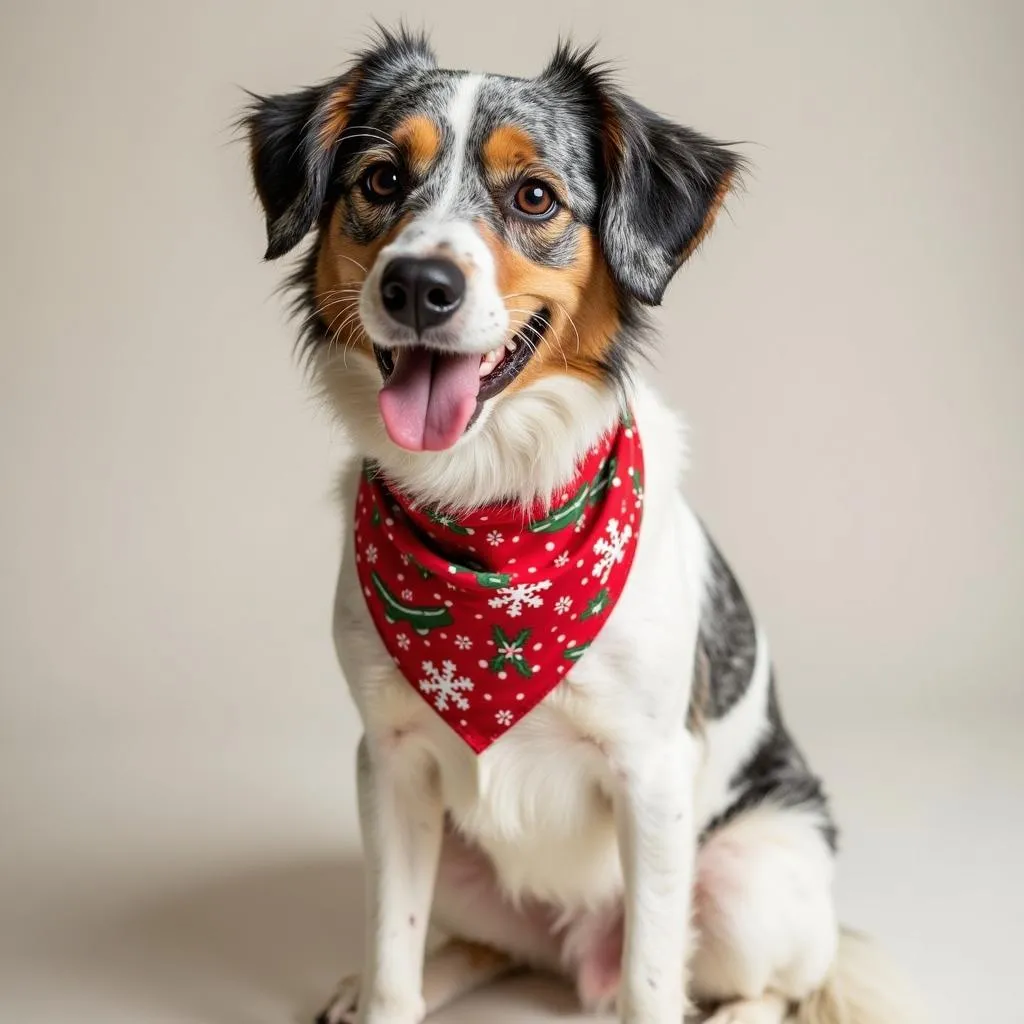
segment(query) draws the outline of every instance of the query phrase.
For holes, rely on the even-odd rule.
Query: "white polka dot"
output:
[[[478,613],[476,613],[474,617],[476,620],[480,620],[483,618],[482,614]]]
[[[390,518],[386,518],[385,521],[385,525],[389,527],[393,526],[394,525],[394,521]]]
[[[565,670],[565,666],[559,665],[558,668],[558,672],[562,674]]]
[[[576,642],[577,641],[573,640],[567,644],[567,648],[570,649],[574,648],[576,646]]]
[[[393,534],[389,532],[388,535],[388,539],[392,541],[394,540]]]
[[[441,600],[441,596],[438,592],[433,594],[433,599],[436,600]]]
[[[445,601],[444,602],[444,606],[448,608],[452,608],[453,604],[451,600],[447,600]]]
[[[545,550],[550,551],[554,550],[555,545],[553,541],[548,541],[545,545]]]
[[[466,534],[469,535],[474,535],[474,531],[475,532],[473,528],[468,528],[467,526],[466,530]]]
[[[488,516],[484,516],[486,515],[480,517],[482,522],[484,522],[488,521]]]
[[[566,638],[565,634],[560,634],[557,638],[557,642],[562,643],[566,640]]]
[[[514,564],[516,563],[516,559],[512,558],[513,559],[509,559],[509,563],[507,564]]]
[[[499,679],[506,679],[507,677],[507,672],[503,671],[499,671],[498,676]]]
[[[582,568],[584,564],[584,561],[585,560],[581,559],[577,561],[576,566],[578,568]]]
[[[521,702],[524,698],[526,696],[522,693],[517,693],[516,696],[516,700]]]
[[[621,480],[618,476],[613,479],[613,487],[617,487],[621,486]]]
[[[533,574],[537,572],[536,567],[532,566],[528,568],[528,573]]]
[[[485,660],[482,659],[478,661],[478,666],[481,668],[486,668],[488,664],[489,663]]]
[[[364,587],[364,595],[368,597],[370,596],[370,590],[368,587]]]
[[[486,692],[483,696],[486,701],[491,701],[492,699],[492,695]]]
[[[403,582],[405,578],[403,574],[398,574],[396,578],[399,582]]]
[[[461,719],[463,720],[460,720],[460,726],[464,727],[467,725],[467,721],[465,719]]]
[[[625,433],[625,437],[631,439],[633,436],[633,430],[631,429],[626,429]]]
[[[457,567],[453,565],[449,565],[448,570],[448,572],[453,574],[457,572]]]
[[[441,639],[447,639],[447,635],[445,632],[441,632],[440,635]]]
[[[589,577],[584,577],[581,581],[581,586],[586,586],[589,582]]]
[[[424,642],[424,646],[428,647],[431,646],[429,640],[425,639],[424,638],[423,644]]]
[[[577,618],[577,614],[573,613],[571,616],[571,620],[576,620]]]
[[[538,651],[542,649],[542,643],[538,642],[533,645],[533,649],[534,651]]]

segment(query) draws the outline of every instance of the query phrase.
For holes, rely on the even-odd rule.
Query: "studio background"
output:
[[[305,387],[277,286],[285,267],[261,264],[264,226],[230,125],[249,89],[283,91],[333,74],[378,20],[429,26],[442,64],[532,76],[563,32],[600,45],[639,100],[719,138],[741,140],[754,169],[703,250],[682,270],[658,315],[663,339],[651,371],[691,424],[689,490],[768,628],[790,723],[832,792],[844,836],[838,891],[844,920],[878,934],[931,995],[937,1021],[1024,1020],[1016,985],[1024,903],[1022,793],[1024,546],[1024,116],[1024,7],[1017,3],[918,0],[575,3],[493,7],[454,0],[425,4],[182,0],[174,3],[39,1],[0,9],[3,229],[0,262],[0,1020],[35,1022],[277,1022],[304,1019],[361,955],[361,886],[352,763],[359,725],[334,661],[328,622],[343,525],[330,493],[344,444]],[[553,983],[528,980],[469,999],[439,1021],[573,1020],[572,996]]]

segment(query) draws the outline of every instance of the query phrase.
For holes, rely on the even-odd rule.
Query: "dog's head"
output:
[[[326,389],[349,400],[372,389],[377,435],[406,452],[442,452],[501,427],[502,410],[561,389],[570,404],[588,391],[608,395],[627,377],[644,306],[658,304],[674,272],[707,233],[739,167],[730,149],[664,119],[618,92],[589,54],[562,46],[540,76],[527,80],[439,69],[423,38],[386,32],[340,78],[293,94],[256,99],[247,118],[255,183],[267,217],[268,260],[289,252],[315,227],[317,239],[296,275],[307,321],[305,338],[320,372],[336,379]]]

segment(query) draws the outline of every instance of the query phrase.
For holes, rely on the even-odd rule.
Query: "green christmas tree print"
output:
[[[590,642],[566,649],[563,654],[564,659],[574,662],[580,660],[590,645]]]
[[[535,533],[551,533],[559,531],[573,525],[578,521],[585,510],[590,489],[590,482],[585,482],[571,499],[564,505],[552,511],[548,516],[529,525],[529,531]]]
[[[593,506],[604,496],[614,478],[617,466],[617,458],[613,453],[602,463],[594,480],[590,493],[587,504]]]
[[[452,624],[453,620],[448,608],[444,606],[413,606],[404,603],[389,591],[377,573],[372,572],[371,581],[383,604],[386,620],[392,623],[399,621],[407,622],[418,634],[423,635],[435,628]]]
[[[531,630],[526,628],[513,638],[509,638],[499,626],[493,626],[492,631],[497,653],[490,663],[491,671],[498,672],[509,666],[515,670],[520,675],[528,678],[532,676],[532,667],[526,660],[524,652]]]
[[[426,508],[424,511],[430,520],[452,533],[460,535],[471,535],[474,531],[459,524],[452,516],[440,512],[435,508]]]
[[[587,619],[604,613],[607,609],[609,602],[609,589],[605,586],[595,595],[587,605],[586,609],[580,615],[581,620]]]
[[[477,583],[481,586],[488,589],[498,589],[509,586],[511,582],[511,575],[506,573],[478,572],[475,575]]]
[[[629,473],[636,496],[641,499],[643,498],[643,484],[642,473],[640,469],[636,467],[630,467]]]

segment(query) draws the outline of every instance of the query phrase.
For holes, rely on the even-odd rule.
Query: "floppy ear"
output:
[[[711,229],[717,213],[743,167],[743,160],[727,146],[664,118],[621,93],[610,82],[606,68],[592,60],[592,50],[575,50],[561,44],[544,76],[576,92],[587,102],[598,138],[598,157],[604,177],[597,226],[600,243],[612,276],[623,290],[645,304],[658,305],[675,272]]]
[[[322,212],[341,140],[357,108],[366,109],[392,85],[419,70],[435,66],[434,57],[425,38],[400,29],[395,33],[380,29],[376,45],[359,55],[346,73],[328,82],[287,94],[272,96],[255,96],[241,122],[249,136],[253,181],[266,215],[268,246],[264,258],[273,260],[291,250],[304,238]]]

